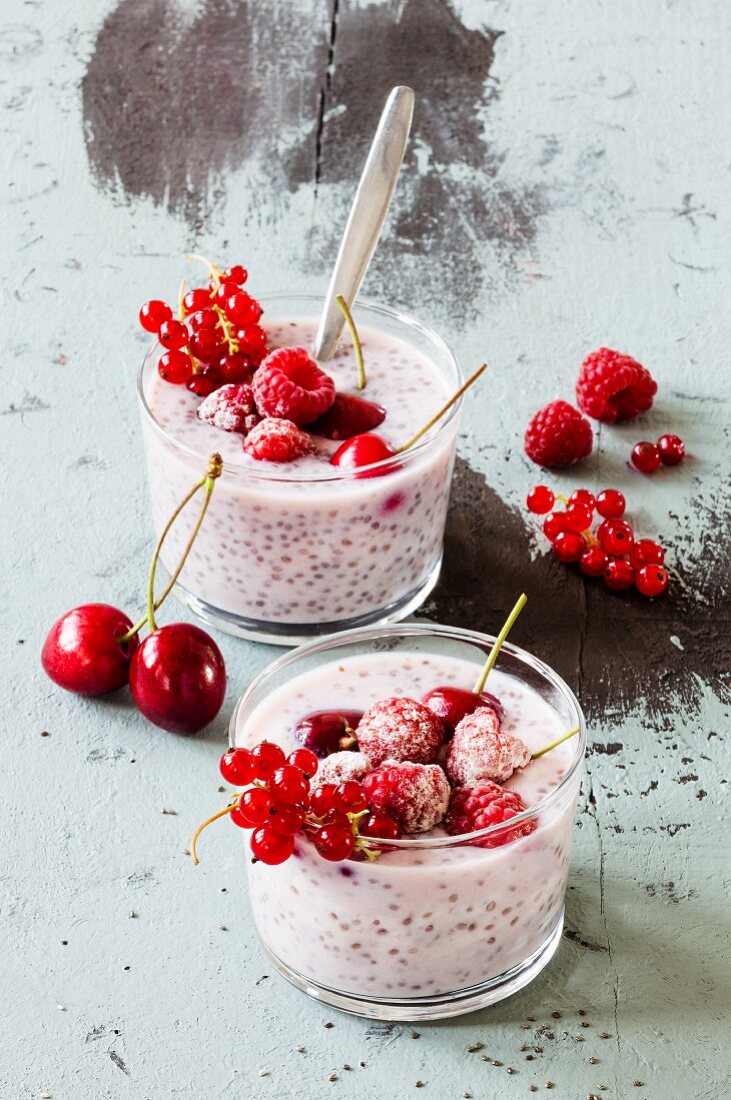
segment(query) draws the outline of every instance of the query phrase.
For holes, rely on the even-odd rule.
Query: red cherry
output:
[[[237,340],[242,350],[247,353],[255,352],[258,353],[265,352],[267,348],[268,340],[267,334],[263,328],[255,323],[251,325],[245,326],[237,331]]]
[[[341,750],[343,738],[352,737],[352,731],[356,730],[363,713],[358,711],[322,711],[309,714],[298,721],[294,732],[298,741],[320,758]]]
[[[621,556],[630,552],[634,543],[634,537],[631,525],[623,519],[603,520],[597,529],[597,538],[602,548],[610,555]]]
[[[256,771],[256,763],[251,751],[243,747],[229,748],[222,756],[219,763],[219,770],[224,780],[231,785],[239,787],[245,786],[253,781]]]
[[[201,311],[209,309],[212,300],[208,288],[195,288],[188,291],[183,298],[183,309],[186,316]]]
[[[262,315],[262,309],[258,302],[247,293],[235,287],[233,293],[225,299],[225,303],[218,301],[225,309],[226,315],[234,325],[246,327],[257,323]]]
[[[122,612],[108,604],[88,604],[76,608],[66,613],[53,625],[46,638],[42,649],[41,660],[44,671],[59,686],[74,693],[94,696],[116,691],[128,682],[131,657],[140,643],[136,634],[125,646],[116,641],[132,628],[132,621]]]
[[[579,488],[573,491],[569,498],[569,505],[580,503],[585,505],[593,512],[596,507],[596,497],[588,490]]]
[[[382,438],[372,433],[355,435],[343,443],[330,458],[330,463],[339,468],[347,470],[370,466],[375,463],[381,463],[386,459],[394,457],[396,453]],[[392,472],[398,468],[397,463],[391,463],[386,466],[364,471],[355,476],[359,478],[376,477]]]
[[[291,836],[300,831],[304,822],[305,812],[301,806],[291,805],[280,803],[274,803],[269,816],[269,826],[280,835]]]
[[[206,372],[194,374],[186,383],[186,388],[196,395],[204,398],[208,396],[222,385],[221,380],[213,373]]]
[[[423,696],[421,702],[441,719],[449,736],[453,733],[456,726],[465,716],[474,712],[478,707],[487,706],[494,710],[500,722],[504,717],[504,711],[501,703],[495,696],[487,692],[476,694],[469,690],[446,686],[433,688]]]
[[[215,369],[223,384],[249,382],[252,376],[254,368],[250,358],[242,352],[237,352],[223,355],[217,362]]]
[[[598,546],[591,546],[583,552],[579,560],[579,566],[582,572],[589,576],[595,577],[603,575],[607,566],[609,560],[607,554]]]
[[[251,835],[250,846],[254,859],[269,865],[278,865],[287,860],[294,853],[294,840],[292,836],[282,835],[267,827],[260,827]]]
[[[643,565],[662,564],[665,556],[665,552],[662,546],[654,540],[648,539],[639,539],[634,545],[629,556],[630,562],[635,570],[639,570]]]
[[[303,801],[307,796],[309,789],[309,782],[300,769],[289,764],[285,764],[275,770],[269,781],[269,789],[273,797],[278,801],[288,804],[295,804]]]
[[[669,434],[665,434],[658,439],[657,446],[660,454],[661,462],[665,465],[671,466],[678,465],[683,459],[685,455],[685,446],[683,442],[677,435]]]
[[[566,525],[566,515],[565,511],[560,511],[556,512],[550,512],[546,517],[543,524],[543,531],[548,540],[553,542],[559,534],[567,530]]]
[[[318,831],[315,841],[316,848],[321,856],[328,861],[337,862],[347,859],[352,853],[354,845],[353,834],[341,826],[334,824],[324,826]]]
[[[632,451],[631,458],[632,464],[640,471],[644,473],[650,473],[656,470],[661,464],[661,456],[658,447],[654,444],[648,441],[643,441],[636,444]]]
[[[359,824],[359,831],[361,835],[378,839],[393,840],[398,839],[400,835],[399,827],[397,823],[390,815],[383,813],[372,813]]]
[[[311,791],[309,797],[309,805],[312,812],[316,817],[324,817],[333,807],[333,796],[337,785],[330,783],[325,783]]]
[[[242,287],[246,282],[248,278],[248,272],[241,264],[231,266],[224,271],[222,277],[222,282],[232,282]]]
[[[632,584],[634,579],[634,570],[627,560],[620,558],[613,558],[608,563],[604,575],[604,582],[606,586],[612,590],[619,591],[629,588]]]
[[[187,383],[193,373],[193,363],[189,355],[180,350],[171,350],[161,355],[157,365],[158,372],[161,378],[170,383],[175,384]]]
[[[254,787],[245,791],[241,797],[239,804],[241,814],[251,827],[262,824],[267,821],[274,805],[273,799],[267,791],[258,787]]]
[[[178,321],[171,319],[162,324],[158,332],[158,341],[168,350],[176,350],[181,349],[186,345],[189,335],[187,326]]]
[[[596,502],[596,508],[598,513],[604,518],[618,518],[623,515],[626,507],[626,502],[622,493],[615,489],[607,489],[602,491],[597,495]]]
[[[188,623],[178,623],[160,627],[147,636],[135,652],[130,667],[130,687],[137,706],[148,720],[168,731],[185,734],[197,733],[215,718],[223,703],[226,686],[225,660],[214,640],[200,628]]]
[[[285,761],[285,754],[279,745],[271,742],[263,741],[253,748],[252,753],[257,763],[257,769],[256,778],[263,781],[267,781],[276,769],[282,766]]]
[[[139,312],[139,321],[143,329],[149,333],[153,334],[157,334],[159,329],[162,324],[172,318],[172,310],[164,301],[158,300],[151,300],[144,303]]]
[[[307,428],[312,434],[335,441],[348,440],[355,436],[371,432],[383,422],[386,416],[386,410],[379,405],[354,395],[340,393],[336,393],[334,401],[330,408],[312,424]]]
[[[634,579],[635,586],[642,595],[649,597],[656,597],[664,592],[668,583],[668,573],[664,566],[656,564],[648,564],[642,566],[636,573]]]
[[[535,514],[541,515],[549,512],[555,503],[555,495],[551,489],[544,485],[538,485],[531,489],[528,494],[526,502],[528,510]]]
[[[333,795],[333,808],[346,813],[357,813],[367,808],[368,802],[364,789],[359,782],[352,780],[341,782],[337,787]]]
[[[319,764],[318,758],[316,754],[307,748],[303,748],[293,751],[287,758],[287,763],[299,769],[304,774],[307,779],[311,779],[317,771]]]
[[[559,560],[565,563],[569,563],[578,561],[585,549],[586,545],[584,538],[578,533],[571,531],[564,531],[559,533],[553,543],[553,552]]]
[[[580,533],[587,530],[591,524],[593,516],[593,509],[583,502],[578,501],[572,504],[566,509],[565,516],[566,529],[570,532]]]

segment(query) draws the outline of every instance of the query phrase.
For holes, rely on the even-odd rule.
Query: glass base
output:
[[[274,623],[250,619],[216,608],[197,597],[177,583],[173,590],[176,596],[200,619],[207,624],[222,631],[248,640],[282,646],[297,646],[306,641],[352,629],[401,621],[420,607],[435,587],[441,571],[442,560],[441,556],[424,582],[397,601],[377,611],[344,619],[318,623]]]
[[[462,1015],[504,1000],[530,983],[547,965],[557,950],[562,934],[564,915],[563,909],[554,929],[536,952],[522,963],[486,982],[453,992],[431,997],[374,1000],[367,997],[345,994],[314,982],[286,965],[263,944],[264,950],[279,973],[298,989],[323,1003],[350,1014],[378,1020],[402,1022],[434,1020]]]

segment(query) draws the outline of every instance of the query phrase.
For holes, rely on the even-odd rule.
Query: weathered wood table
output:
[[[304,1097],[402,1099],[420,1085],[431,1098],[522,1097],[552,1087],[557,1097],[720,1098],[728,1080],[728,832],[724,832],[729,730],[729,263],[727,92],[731,7],[697,0],[466,1],[183,0],[4,0],[0,38],[3,171],[3,567],[0,594],[5,645],[1,800],[3,811],[0,1093],[4,1098]],[[239,835],[209,833],[204,865],[194,870],[185,852],[194,823],[219,799],[216,763],[232,703],[275,651],[222,638],[231,684],[225,711],[203,739],[183,740],[155,731],[126,699],[86,703],[57,691],[39,672],[43,632],[60,611],[90,598],[141,607],[151,535],[133,379],[145,341],[134,320],[142,299],[173,294],[187,250],[248,264],[256,290],[323,289],[373,124],[393,83],[411,83],[419,97],[413,138],[388,229],[368,278],[368,294],[421,313],[452,340],[466,368],[488,357],[493,369],[466,406],[443,579],[424,615],[494,631],[521,589],[531,598],[513,638],[557,666],[579,694],[590,720],[588,772],[576,830],[564,943],[548,971],[514,1000],[460,1021],[412,1029],[364,1022],[324,1010],[279,981],[260,953],[248,915]],[[666,542],[673,575],[670,594],[654,602],[609,593],[550,559],[525,518],[524,493],[537,478],[521,447],[524,427],[536,407],[571,390],[583,354],[602,343],[631,352],[651,369],[661,386],[654,410],[640,424],[601,430],[593,459],[552,484],[621,487],[638,527]],[[683,436],[692,458],[649,479],[627,468],[630,446],[666,430]]]

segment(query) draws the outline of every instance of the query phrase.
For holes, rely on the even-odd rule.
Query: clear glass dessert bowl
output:
[[[500,1001],[529,983],[548,963],[560,943],[573,827],[587,737],[582,712],[572,691],[547,665],[519,648],[504,644],[487,685],[505,705],[507,726],[536,752],[561,733],[578,726],[579,734],[531,764],[506,784],[521,792],[528,809],[506,823],[455,838],[439,830],[390,842],[375,862],[327,863],[308,839],[298,836],[294,856],[277,867],[247,860],[250,899],[255,924],[264,949],[280,973],[299,989],[328,1004],[351,1013],[386,1020],[433,1019],[457,1015]],[[361,709],[395,693],[419,698],[432,687],[445,683],[470,688],[495,640],[487,635],[440,625],[402,624],[350,631],[307,644],[275,661],[254,680],[235,708],[229,730],[231,746],[251,746],[264,739],[280,742],[286,750],[296,746],[293,730],[298,717],[320,709]],[[530,819],[533,827],[527,835],[515,836],[516,826]]]
[[[156,344],[144,359],[137,382],[154,524],[157,534],[192,482],[202,475],[212,451],[221,451],[225,463],[206,518],[175,591],[202,620],[238,636],[281,644],[294,644],[338,630],[403,619],[423,602],[438,579],[459,419],[459,401],[423,439],[393,461],[366,468],[377,477],[332,466],[327,460],[302,459],[289,465],[258,462],[244,454],[241,436],[203,424],[196,416],[197,399],[185,388],[160,381],[155,367],[161,348]],[[359,301],[353,311],[374,382],[362,395],[387,407],[387,417],[380,431],[395,446],[411,438],[406,423],[421,426],[463,381],[455,357],[441,338],[420,321],[384,306]],[[315,331],[323,305],[319,296],[279,296],[261,297],[265,312],[262,324],[276,333],[278,343],[303,344]],[[323,365],[353,392],[355,379],[352,352],[346,338],[336,358]],[[160,560],[168,572],[179,559],[190,531],[179,522],[167,537]]]

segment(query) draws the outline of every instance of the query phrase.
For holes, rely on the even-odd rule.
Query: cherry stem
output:
[[[356,359],[358,380],[357,385],[359,390],[362,391],[366,388],[366,374],[361,342],[359,336],[350,308],[342,295],[337,295],[336,300],[339,307],[342,312],[352,340],[354,353]]]
[[[580,727],[576,726],[539,751],[532,754],[531,759],[536,760],[574,736],[579,732]]]
[[[455,393],[449,400],[415,435],[404,445],[397,449],[395,453],[402,453],[415,445],[445,414],[458,400],[462,395],[482,374],[488,367],[488,363],[483,363],[466,381]]]
[[[197,855],[197,841],[202,832],[211,824],[230,813],[240,803],[238,794],[229,805],[213,814],[199,825],[195,831],[191,841],[190,852],[194,865],[198,865],[200,862]]]
[[[498,635],[473,690],[473,694],[480,694],[484,689],[487,678],[495,664],[502,646],[506,639],[508,634],[527,601],[527,597],[524,592],[519,598]]]

